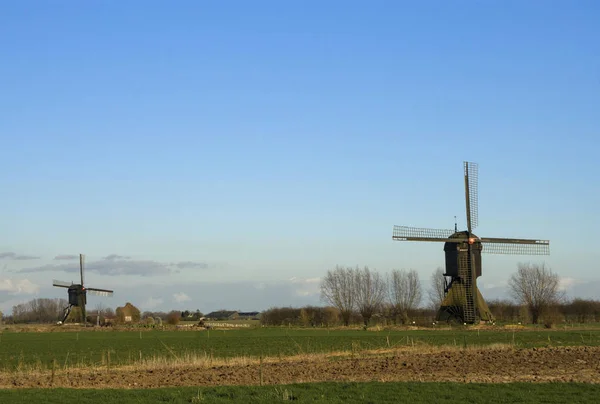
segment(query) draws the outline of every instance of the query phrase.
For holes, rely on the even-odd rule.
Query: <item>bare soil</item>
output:
[[[502,383],[507,382],[600,382],[600,347],[550,347],[526,349],[451,349],[426,352],[413,351],[400,351],[384,353],[376,356],[356,357],[271,358],[261,363],[255,360],[216,366],[181,365],[138,368],[70,369],[53,372],[0,373],[0,388],[57,387],[84,388],[143,388],[185,386],[250,385],[262,384],[277,384],[332,381],[430,381]]]

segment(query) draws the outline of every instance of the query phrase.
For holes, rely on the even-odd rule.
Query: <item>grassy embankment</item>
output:
[[[251,328],[247,329],[196,331],[134,331],[12,332],[6,329],[0,334],[0,371],[15,371],[29,369],[39,369],[81,367],[139,365],[155,362],[237,358],[281,357],[342,352],[357,352],[404,347],[447,346],[469,347],[495,345],[509,345],[519,348],[547,346],[600,346],[600,329],[561,329],[551,330],[527,328],[515,330],[497,329],[486,330],[468,329],[436,330],[384,330],[378,331],[270,328]]]

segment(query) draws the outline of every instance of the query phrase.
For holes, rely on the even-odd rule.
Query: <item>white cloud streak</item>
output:
[[[40,288],[40,286],[32,282],[27,279],[16,280],[10,279],[0,279],[0,292],[6,292],[10,294],[34,294],[38,292]]]
[[[191,299],[186,293],[182,292],[178,292],[178,293],[173,294],[173,298],[177,303],[181,303],[189,301],[191,301]]]

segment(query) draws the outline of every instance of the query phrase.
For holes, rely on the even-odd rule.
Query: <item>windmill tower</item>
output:
[[[86,294],[89,293],[102,296],[113,296],[113,291],[111,290],[95,288],[86,288],[84,284],[84,255],[80,253],[80,284],[77,284],[54,280],[53,282],[53,286],[67,288],[68,290],[68,299],[69,305],[65,307],[63,317],[61,323],[65,321],[69,315],[73,307],[81,307],[81,320],[85,327],[86,324],[86,311],[85,306],[87,302]]]
[[[455,224],[454,230],[420,228],[401,226],[394,226],[392,240],[403,241],[414,241],[443,242],[445,254],[445,278],[444,298],[436,316],[438,321],[454,321],[471,324],[481,321],[493,321],[493,316],[477,287],[477,278],[482,276],[481,253],[502,254],[549,255],[549,240],[494,238],[479,237],[471,231],[478,226],[478,167],[476,163],[464,162],[464,176],[467,228],[465,231],[458,231]]]

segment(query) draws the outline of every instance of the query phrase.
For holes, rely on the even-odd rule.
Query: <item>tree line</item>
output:
[[[424,295],[418,275],[415,270],[393,270],[384,276],[366,266],[362,268],[343,267],[338,265],[333,270],[329,270],[323,278],[320,287],[322,300],[338,310],[343,325],[349,325],[353,316],[358,314],[366,327],[376,314],[395,323],[406,324],[424,311],[419,312]],[[491,312],[500,321],[517,319],[536,324],[542,320],[546,322],[556,322],[559,318],[578,319],[582,321],[599,320],[599,303],[593,300],[576,299],[569,302],[560,287],[560,277],[543,264],[519,263],[516,272],[509,277],[508,288],[513,300],[494,301],[489,304]],[[435,317],[435,312],[444,298],[446,280],[442,269],[438,268],[431,276],[431,287],[427,292],[430,317]]]
[[[0,315],[0,321],[9,324],[14,324],[55,323],[62,318],[65,309],[68,305],[68,301],[63,298],[36,298],[13,306],[11,315],[5,316]],[[180,320],[185,321],[198,321],[203,315],[199,310],[191,311],[188,310],[180,311],[173,310],[168,312],[160,311],[145,311],[140,313],[139,309],[128,302],[124,307],[130,305],[132,314],[132,323],[142,322],[149,323],[151,318],[152,324],[163,321],[169,324],[178,324]],[[119,308],[115,310],[102,304],[99,304],[94,307],[86,307],[86,319],[89,324],[121,323],[125,323],[123,310]],[[74,306],[66,320],[66,323],[79,322],[81,317],[81,308]]]
[[[339,265],[326,273],[321,282],[321,298],[328,305],[324,307],[310,306],[299,308],[271,308],[261,313],[261,322],[265,325],[285,325],[320,326],[348,325],[361,323],[366,326],[373,322],[388,324],[407,324],[415,322],[424,325],[429,325],[434,321],[436,312],[444,297],[445,279],[441,268],[436,269],[431,276],[431,286],[425,293],[415,270],[394,270],[384,275],[367,267],[343,267]],[[509,279],[508,285],[512,300],[508,299],[488,301],[488,307],[498,322],[525,322],[550,324],[563,321],[580,323],[600,321],[600,301],[576,298],[569,301],[560,288],[560,277],[543,264],[519,264]],[[6,323],[54,323],[59,319],[68,303],[66,299],[38,298],[13,306],[12,315],[3,317]],[[199,311],[186,311],[147,311],[135,315],[136,322],[164,322],[175,325],[181,321],[197,321],[204,315]],[[100,304],[92,309],[88,308],[87,322],[94,324],[99,318],[103,324],[106,318],[118,323],[122,314]],[[68,321],[79,321],[78,307],[74,307]]]

